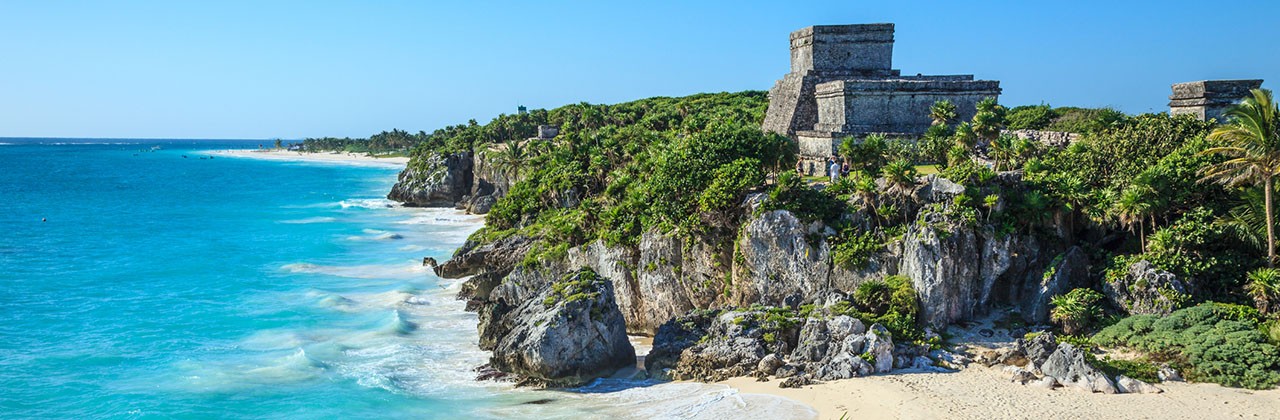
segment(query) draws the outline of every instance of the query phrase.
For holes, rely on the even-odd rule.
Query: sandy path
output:
[[[874,418],[925,419],[1022,419],[1026,418],[1135,419],[1173,419],[1280,418],[1280,390],[1252,391],[1222,387],[1214,384],[1159,383],[1166,392],[1161,394],[1133,394],[1113,395],[1091,394],[1069,389],[1049,391],[1010,382],[998,369],[978,366],[955,373],[902,373],[844,380],[795,389],[778,388],[779,381],[757,382],[752,378],[734,378],[722,383],[739,389],[743,392],[782,396],[813,406],[823,419],[837,419],[847,412],[850,419]]]

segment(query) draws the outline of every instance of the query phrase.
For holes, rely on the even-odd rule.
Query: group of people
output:
[[[837,182],[839,178],[849,174],[851,167],[847,159],[841,158],[834,154],[827,158],[824,168],[825,173],[829,177],[831,184]],[[797,161],[796,171],[803,175],[806,174],[803,161]]]

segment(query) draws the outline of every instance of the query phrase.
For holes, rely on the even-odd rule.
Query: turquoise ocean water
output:
[[[473,381],[473,369],[488,357],[476,348],[475,318],[455,299],[457,281],[439,279],[420,265],[424,255],[445,260],[481,220],[446,209],[407,209],[383,199],[399,169],[393,165],[286,162],[218,156],[211,150],[257,147],[258,142],[0,139],[0,340],[0,418],[654,418],[709,417],[730,413],[812,414],[786,401],[743,396],[728,388],[694,384],[656,384],[640,381],[607,382],[572,392],[520,390],[505,384]]]

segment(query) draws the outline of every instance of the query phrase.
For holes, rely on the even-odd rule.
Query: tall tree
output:
[[[990,141],[996,138],[1005,125],[1006,109],[997,102],[995,98],[986,98],[976,104],[976,113],[972,120],[972,128],[974,133],[983,140]]]
[[[1226,114],[1229,122],[1216,128],[1207,138],[1225,145],[1207,149],[1201,154],[1220,154],[1230,158],[1224,162],[1208,165],[1201,169],[1203,179],[1233,186],[1246,183],[1263,184],[1267,234],[1267,266],[1274,268],[1275,260],[1275,238],[1273,202],[1273,188],[1275,175],[1280,174],[1280,110],[1275,102],[1271,90],[1255,89],[1241,103],[1231,108]]]
[[[929,116],[932,121],[932,126],[944,126],[948,124],[957,117],[957,109],[956,105],[948,100],[944,100],[936,101],[930,108]]]

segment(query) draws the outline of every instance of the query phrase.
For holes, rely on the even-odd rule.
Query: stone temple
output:
[[[1225,122],[1223,117],[1226,111],[1250,94],[1250,90],[1260,88],[1264,80],[1206,80],[1180,83],[1172,85],[1173,94],[1169,97],[1170,115],[1177,115],[1190,114],[1201,120],[1216,119],[1220,122]]]
[[[848,136],[861,137],[875,132],[892,137],[917,137],[930,127],[929,108],[936,101],[947,99],[957,106],[958,121],[973,118],[976,103],[988,97],[997,97],[1001,92],[998,81],[977,80],[971,75],[903,76],[892,65],[894,25],[890,23],[871,24],[812,26],[790,33],[791,70],[769,91],[769,105],[762,129],[784,135],[798,141],[802,156],[811,159],[826,157],[835,152],[841,139]]]

